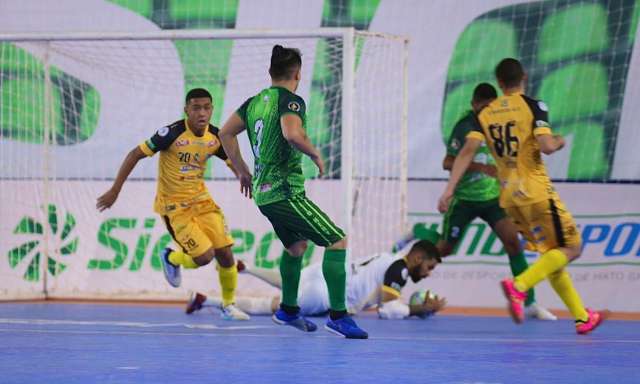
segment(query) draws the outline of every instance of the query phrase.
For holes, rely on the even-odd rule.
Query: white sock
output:
[[[273,299],[272,297],[236,297],[236,305],[242,310],[247,313],[251,315],[271,315],[273,312],[271,307]]]

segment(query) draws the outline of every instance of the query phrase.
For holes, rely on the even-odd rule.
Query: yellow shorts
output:
[[[561,247],[581,247],[581,238],[576,226],[574,219],[563,203],[555,193],[547,200],[525,206],[507,207],[505,210],[509,216],[513,219],[519,230],[527,241],[526,248],[530,250],[542,253]]]
[[[168,230],[176,243],[188,254],[193,257],[197,257],[203,254],[210,248],[218,249],[233,245],[234,242],[226,223],[222,210],[217,206],[213,200],[208,199],[200,202],[194,203],[186,207],[180,207],[166,214],[163,218]]]

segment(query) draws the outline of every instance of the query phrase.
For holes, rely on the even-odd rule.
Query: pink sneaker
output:
[[[608,311],[593,311],[587,307],[586,310],[589,316],[588,321],[584,322],[580,321],[576,322],[576,332],[579,334],[585,334],[589,333],[594,330],[608,317],[609,313]]]
[[[524,312],[523,305],[525,300],[527,296],[526,292],[521,292],[516,289],[514,285],[514,281],[511,279],[506,279],[501,281],[501,285],[504,293],[508,301],[508,309],[512,318],[515,323],[519,324],[524,321]]]

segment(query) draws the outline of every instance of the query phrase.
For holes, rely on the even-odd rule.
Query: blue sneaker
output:
[[[304,332],[313,332],[317,330],[317,326],[312,322],[308,320],[299,314],[293,315],[289,315],[283,309],[279,309],[273,314],[272,319],[276,324],[283,325],[288,325],[298,329]]]
[[[343,317],[335,320],[332,320],[330,317],[327,321],[325,325],[325,329],[335,334],[351,339],[367,339],[369,335],[365,331],[358,327],[354,320],[349,316],[347,315]]]
[[[172,286],[178,288],[181,284],[181,273],[180,266],[173,265],[169,260],[169,254],[172,252],[172,248],[165,248],[160,255],[160,259],[162,264],[164,275],[168,283]]]

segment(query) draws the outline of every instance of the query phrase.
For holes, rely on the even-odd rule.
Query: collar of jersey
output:
[[[203,137],[204,137],[210,126],[210,124],[207,125],[207,130],[206,128],[202,136],[198,136],[191,130],[187,120],[185,117],[184,121],[186,129],[191,135],[198,138]]]

